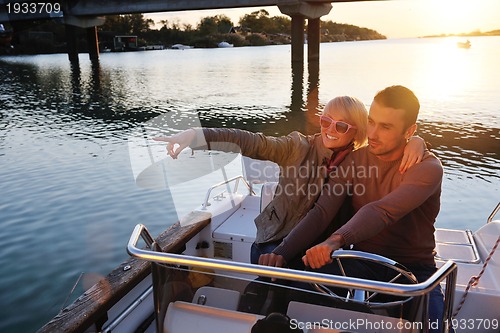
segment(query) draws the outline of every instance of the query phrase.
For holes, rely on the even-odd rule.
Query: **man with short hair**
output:
[[[374,253],[396,260],[410,269],[420,282],[424,281],[436,271],[434,256],[435,252],[434,223],[440,208],[440,199],[443,171],[440,161],[431,153],[427,153],[422,162],[412,167],[404,174],[398,173],[398,165],[401,160],[406,142],[413,135],[417,128],[416,121],[420,105],[418,99],[411,90],[402,86],[391,86],[379,92],[375,97],[370,108],[368,124],[368,146],[351,153],[330,175],[330,179],[314,207],[271,254],[260,256],[259,264],[274,266],[282,266],[307,249],[302,259],[306,265],[323,272],[338,273],[338,269],[332,264],[331,253],[340,248],[351,246],[356,250]],[[322,232],[324,232],[348,195],[352,197],[352,204],[355,214],[351,219],[322,242],[308,249]],[[431,294],[431,321],[442,317],[444,303],[439,285]],[[387,271],[381,270],[374,275],[385,275]],[[371,274],[365,278],[374,278]]]

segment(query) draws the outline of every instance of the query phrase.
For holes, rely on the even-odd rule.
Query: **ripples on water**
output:
[[[81,272],[86,273],[70,301],[83,291],[83,285],[92,283],[92,274],[105,274],[126,257],[125,246],[135,223],[145,223],[156,235],[177,218],[169,192],[138,189],[132,176],[126,140],[140,129],[151,136],[176,132],[194,125],[241,128],[273,135],[282,135],[294,130],[312,133],[318,130],[316,113],[334,95],[348,94],[357,96],[368,104],[376,91],[390,84],[399,83],[414,87],[421,100],[422,108],[420,134],[433,145],[445,168],[442,215],[446,227],[475,229],[481,225],[499,198],[500,158],[500,105],[498,81],[500,38],[472,40],[473,48],[465,50],[448,49],[448,58],[463,66],[470,63],[473,69],[464,69],[468,76],[462,80],[453,73],[440,76],[437,86],[431,72],[449,68],[428,56],[435,50],[444,51],[437,40],[421,40],[323,44],[321,70],[318,78],[307,71],[291,74],[289,46],[216,50],[160,51],[101,55],[100,66],[92,66],[82,54],[80,67],[71,67],[65,55],[0,58],[0,180],[1,241],[0,272],[1,316],[0,331],[33,332],[58,311]],[[481,72],[478,63],[488,67]]]
[[[488,182],[498,181],[500,166],[498,162],[500,135],[498,128],[486,128],[477,124],[459,125],[440,123],[431,124],[422,124],[419,131],[430,140],[436,148],[439,156],[447,170],[447,176],[454,175],[460,177],[478,177]]]

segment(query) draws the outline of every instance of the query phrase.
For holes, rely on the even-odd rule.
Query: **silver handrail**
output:
[[[250,185],[242,175],[239,175],[216,184],[210,187],[208,190],[202,205],[202,210],[206,210],[208,205],[208,201],[210,197],[212,190],[216,188],[227,184],[234,181],[236,182],[235,185],[234,192],[236,192],[239,184],[239,182],[241,179],[246,186],[251,194],[255,194],[252,189]]]
[[[264,266],[224,260],[168,253],[138,248],[137,245],[140,237],[150,238],[149,233],[144,225],[138,224],[134,229],[127,246],[127,250],[130,255],[139,259],[160,263],[175,265],[189,266],[199,268],[225,271],[246,274],[298,281],[308,283],[316,283],[347,288],[360,289],[394,295],[415,296],[420,296],[429,292],[433,289],[442,281],[446,278],[448,287],[450,282],[453,289],[455,284],[457,271],[457,265],[452,261],[448,261],[441,267],[427,280],[423,282],[409,285],[368,280],[358,278],[339,276],[307,271],[300,271],[287,268]]]
[[[493,222],[492,221],[494,217],[500,209],[500,202],[499,202],[496,207],[492,212],[489,217],[488,216],[487,223]]]

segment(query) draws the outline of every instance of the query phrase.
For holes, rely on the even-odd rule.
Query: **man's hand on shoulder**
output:
[[[443,168],[441,162],[432,152],[426,151],[421,162],[409,169],[404,173],[403,178],[407,181],[411,179],[416,180],[423,184],[431,182],[432,183],[438,182],[442,179],[443,173]]]

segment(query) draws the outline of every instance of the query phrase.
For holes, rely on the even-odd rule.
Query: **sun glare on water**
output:
[[[442,41],[432,46],[426,60],[422,59],[426,64],[425,77],[421,77],[424,80],[428,95],[437,97],[441,100],[455,99],[462,95],[462,92],[468,88],[468,82],[476,79],[474,70],[470,63],[468,54],[471,50],[460,48],[457,46],[457,42],[465,41],[465,38],[452,37],[441,40]]]

